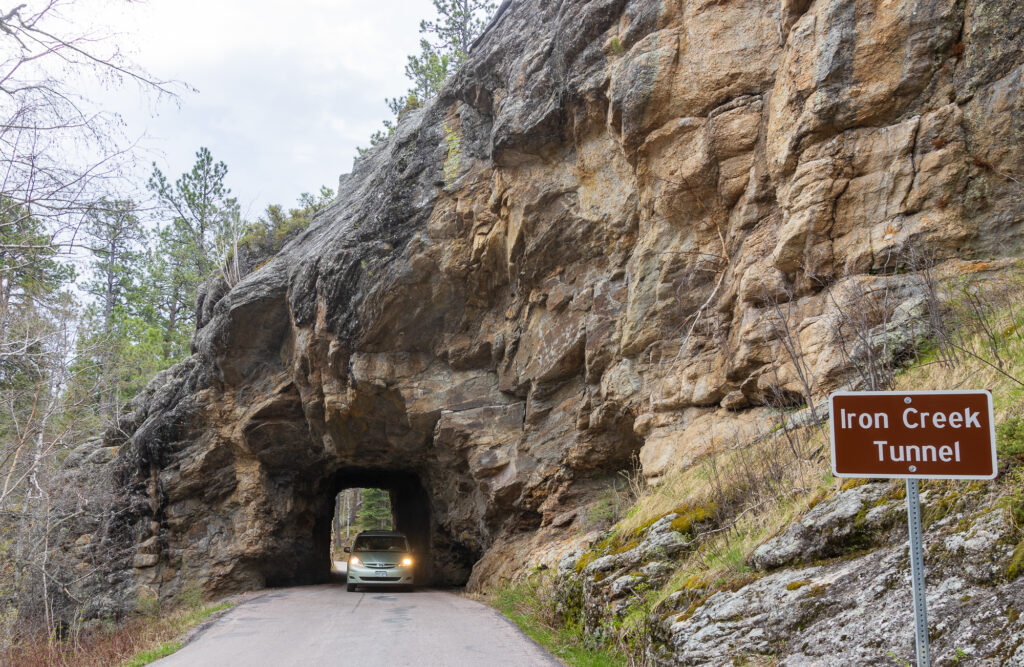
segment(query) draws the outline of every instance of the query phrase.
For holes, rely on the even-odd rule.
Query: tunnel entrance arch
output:
[[[234,440],[221,450],[234,478],[225,485],[225,516],[232,518],[229,525],[202,527],[214,533],[210,541],[230,547],[217,570],[204,573],[210,593],[268,586],[289,586],[332,581],[331,538],[336,496],[346,488],[376,488],[388,490],[396,529],[406,534],[417,556],[417,584],[464,586],[487,545],[495,518],[488,518],[484,491],[469,469],[469,449],[437,445],[435,439],[445,420],[439,411],[412,419],[400,392],[358,382],[345,397],[344,412],[336,402],[325,412],[317,394],[305,394],[291,381],[278,384],[272,397],[249,407],[233,430]]]
[[[281,587],[337,581],[332,574],[331,548],[336,496],[343,490],[353,488],[376,488],[386,490],[390,499],[394,529],[405,534],[416,559],[416,584],[431,586],[460,586],[465,584],[482,551],[463,541],[464,535],[453,536],[450,527],[445,525],[431,498],[438,490],[429,485],[429,479],[418,471],[405,469],[346,466],[332,472],[324,471],[319,479],[271,478],[268,485],[277,488],[276,516],[257,519],[274,522],[269,534],[254,545],[259,555],[255,558],[241,558],[232,565],[232,574],[222,581],[231,586],[243,585],[247,581],[254,587]]]
[[[434,584],[432,541],[432,518],[429,496],[418,475],[410,471],[364,468],[346,468],[337,472],[327,484],[327,488],[334,489],[332,498],[346,489],[357,488],[378,488],[388,491],[391,504],[394,529],[405,534],[416,559],[416,584]],[[319,546],[324,539],[323,521],[316,523],[318,551],[323,550],[323,560],[330,568],[331,514],[326,526],[326,549]]]
[[[204,404],[194,404],[172,434],[188,445],[181,457],[149,464],[144,474],[155,520],[142,527],[140,543],[161,551],[158,567],[139,578],[169,598],[195,581],[211,596],[259,588],[331,582],[331,532],[337,494],[344,488],[386,488],[393,505],[396,528],[406,534],[419,556],[418,584],[461,586],[505,570],[506,540],[541,528],[545,518],[561,527],[576,519],[575,507],[589,495],[588,480],[635,451],[627,422],[617,422],[617,413],[603,413],[602,431],[585,439],[567,437],[576,418],[571,408],[577,385],[555,390],[531,414],[524,399],[503,390],[497,374],[487,370],[455,370],[426,354],[351,353],[331,343],[317,346],[306,340],[304,349],[334,356],[314,364],[300,355],[287,373],[252,374],[240,388],[219,387],[201,395]],[[531,436],[538,428],[556,435]],[[311,373],[313,366],[333,373]],[[499,554],[479,565],[487,553]]]

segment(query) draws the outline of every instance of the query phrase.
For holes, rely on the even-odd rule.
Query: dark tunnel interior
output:
[[[451,508],[434,504],[446,502],[441,490],[428,486],[428,480],[421,472],[410,468],[346,466],[301,483],[286,479],[280,487],[283,499],[290,496],[292,500],[284,500],[280,517],[268,538],[267,545],[256,558],[237,564],[238,580],[249,576],[256,586],[278,587],[342,582],[333,570],[332,545],[337,494],[348,488],[381,489],[388,492],[394,529],[407,536],[416,563],[415,586],[464,586],[484,549],[463,524],[449,525]]]
[[[320,579],[328,579],[330,575],[331,527],[333,516],[333,500],[338,493],[348,488],[379,488],[389,491],[395,530],[405,534],[416,559],[416,584],[423,585],[435,583],[433,567],[432,538],[432,520],[429,496],[423,486],[418,475],[413,472],[363,468],[346,468],[335,474],[326,487],[325,499],[330,500],[330,511],[319,513],[314,529],[314,548],[317,554],[317,559],[325,569]]]

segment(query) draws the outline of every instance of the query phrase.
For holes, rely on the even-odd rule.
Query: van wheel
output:
[[[356,585],[349,582],[346,586],[347,592],[354,592],[356,589]]]

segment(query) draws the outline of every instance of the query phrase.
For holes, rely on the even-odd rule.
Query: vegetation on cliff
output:
[[[374,132],[370,139],[370,147],[357,149],[363,154],[393,134],[402,115],[421,106],[436,96],[441,87],[464,61],[473,42],[481,35],[496,7],[494,0],[433,0],[436,16],[434,20],[423,20],[420,24],[420,50],[418,54],[408,55],[405,70],[406,78],[413,84],[405,94],[385,101],[394,118],[383,120],[384,129]]]
[[[693,617],[716,593],[742,591],[782,568],[795,567],[779,590],[802,593],[802,600],[780,601],[780,605],[829,605],[829,580],[813,568],[846,561],[855,572],[860,558],[905,541],[903,482],[867,484],[868,480],[839,480],[831,475],[827,425],[804,410],[778,410],[772,427],[753,439],[725,441],[687,468],[676,470],[641,492],[616,525],[555,571],[541,570],[494,593],[495,604],[504,609],[507,597],[527,595],[531,603],[517,606],[525,624],[545,624],[549,633],[575,646],[621,651],[629,664],[658,664],[666,660],[701,659],[689,643],[676,648],[673,626],[690,635],[703,629]],[[924,481],[923,486],[930,581],[952,569],[977,567],[958,545],[988,533],[985,558],[995,558],[980,591],[961,595],[962,606],[934,609],[930,620],[941,627],[958,624],[963,615],[976,614],[988,587],[1011,587],[1024,570],[1024,462],[1019,431],[1024,380],[1024,268],[1014,264],[994,274],[985,263],[937,275],[929,287],[941,309],[907,361],[892,359],[871,370],[876,377],[891,377],[887,389],[942,390],[971,386],[989,387],[994,396],[1000,476],[995,482]],[[776,634],[771,651],[756,641],[734,643],[722,654],[770,662],[794,651],[828,615],[804,616],[799,627]],[[1009,659],[1019,646],[1014,643],[980,644],[968,635],[936,636],[933,650],[941,656]],[[633,557],[660,527],[687,535],[683,549]],[[906,653],[900,639],[888,635],[876,648],[875,660]],[[867,579],[889,576],[888,572],[867,572]],[[896,593],[909,597],[909,588],[898,587]],[[897,573],[907,563],[895,563]]]

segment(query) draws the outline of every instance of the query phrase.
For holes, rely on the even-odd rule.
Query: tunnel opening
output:
[[[332,521],[330,558],[335,571],[343,572],[345,568],[341,565],[348,557],[345,549],[352,547],[354,539],[360,532],[368,530],[394,530],[394,521],[389,492],[385,489],[353,487],[340,490],[335,499],[334,517]]]
[[[316,562],[316,581],[330,581],[333,563],[361,530],[393,530],[401,532],[406,536],[417,563],[415,576],[417,585],[463,585],[475,560],[473,556],[450,541],[436,523],[427,491],[417,473],[411,471],[365,468],[345,468],[332,475],[324,484],[324,501],[318,509],[312,537],[313,558],[301,560]],[[346,509],[346,493],[359,488],[363,506],[352,511],[352,493],[347,497],[348,524],[338,520],[339,504]],[[296,582],[298,572],[274,582],[268,580],[268,585],[286,585]],[[378,503],[373,507],[367,506],[367,500]],[[384,502],[379,502],[379,494],[384,496]]]
[[[343,418],[333,414],[329,420],[311,419],[295,385],[280,385],[273,398],[253,407],[241,429],[241,450],[250,456],[234,464],[235,495],[246,520],[223,532],[234,547],[233,557],[223,559],[208,575],[210,591],[339,582],[332,556],[340,556],[344,547],[334,533],[340,494],[349,489],[380,489],[387,493],[393,529],[404,533],[417,557],[416,585],[464,586],[495,536],[506,530],[523,531],[522,519],[537,518],[530,526],[539,525],[540,513],[514,507],[523,490],[523,477],[536,469],[537,462],[526,456],[514,456],[514,442],[503,440],[523,424],[523,406],[487,406],[446,413],[427,412],[411,420],[405,398],[395,392],[357,383]],[[484,452],[469,445],[477,437],[500,438]],[[501,430],[495,435],[475,435],[492,427],[496,419]],[[356,523],[350,518],[346,537],[354,540]],[[211,531],[209,526],[198,526],[194,532]]]
[[[358,533],[365,530],[394,530],[394,521],[389,492],[385,489],[352,487],[341,490],[336,496],[332,529],[331,558],[336,562],[344,559],[344,547],[350,547],[353,540]]]

